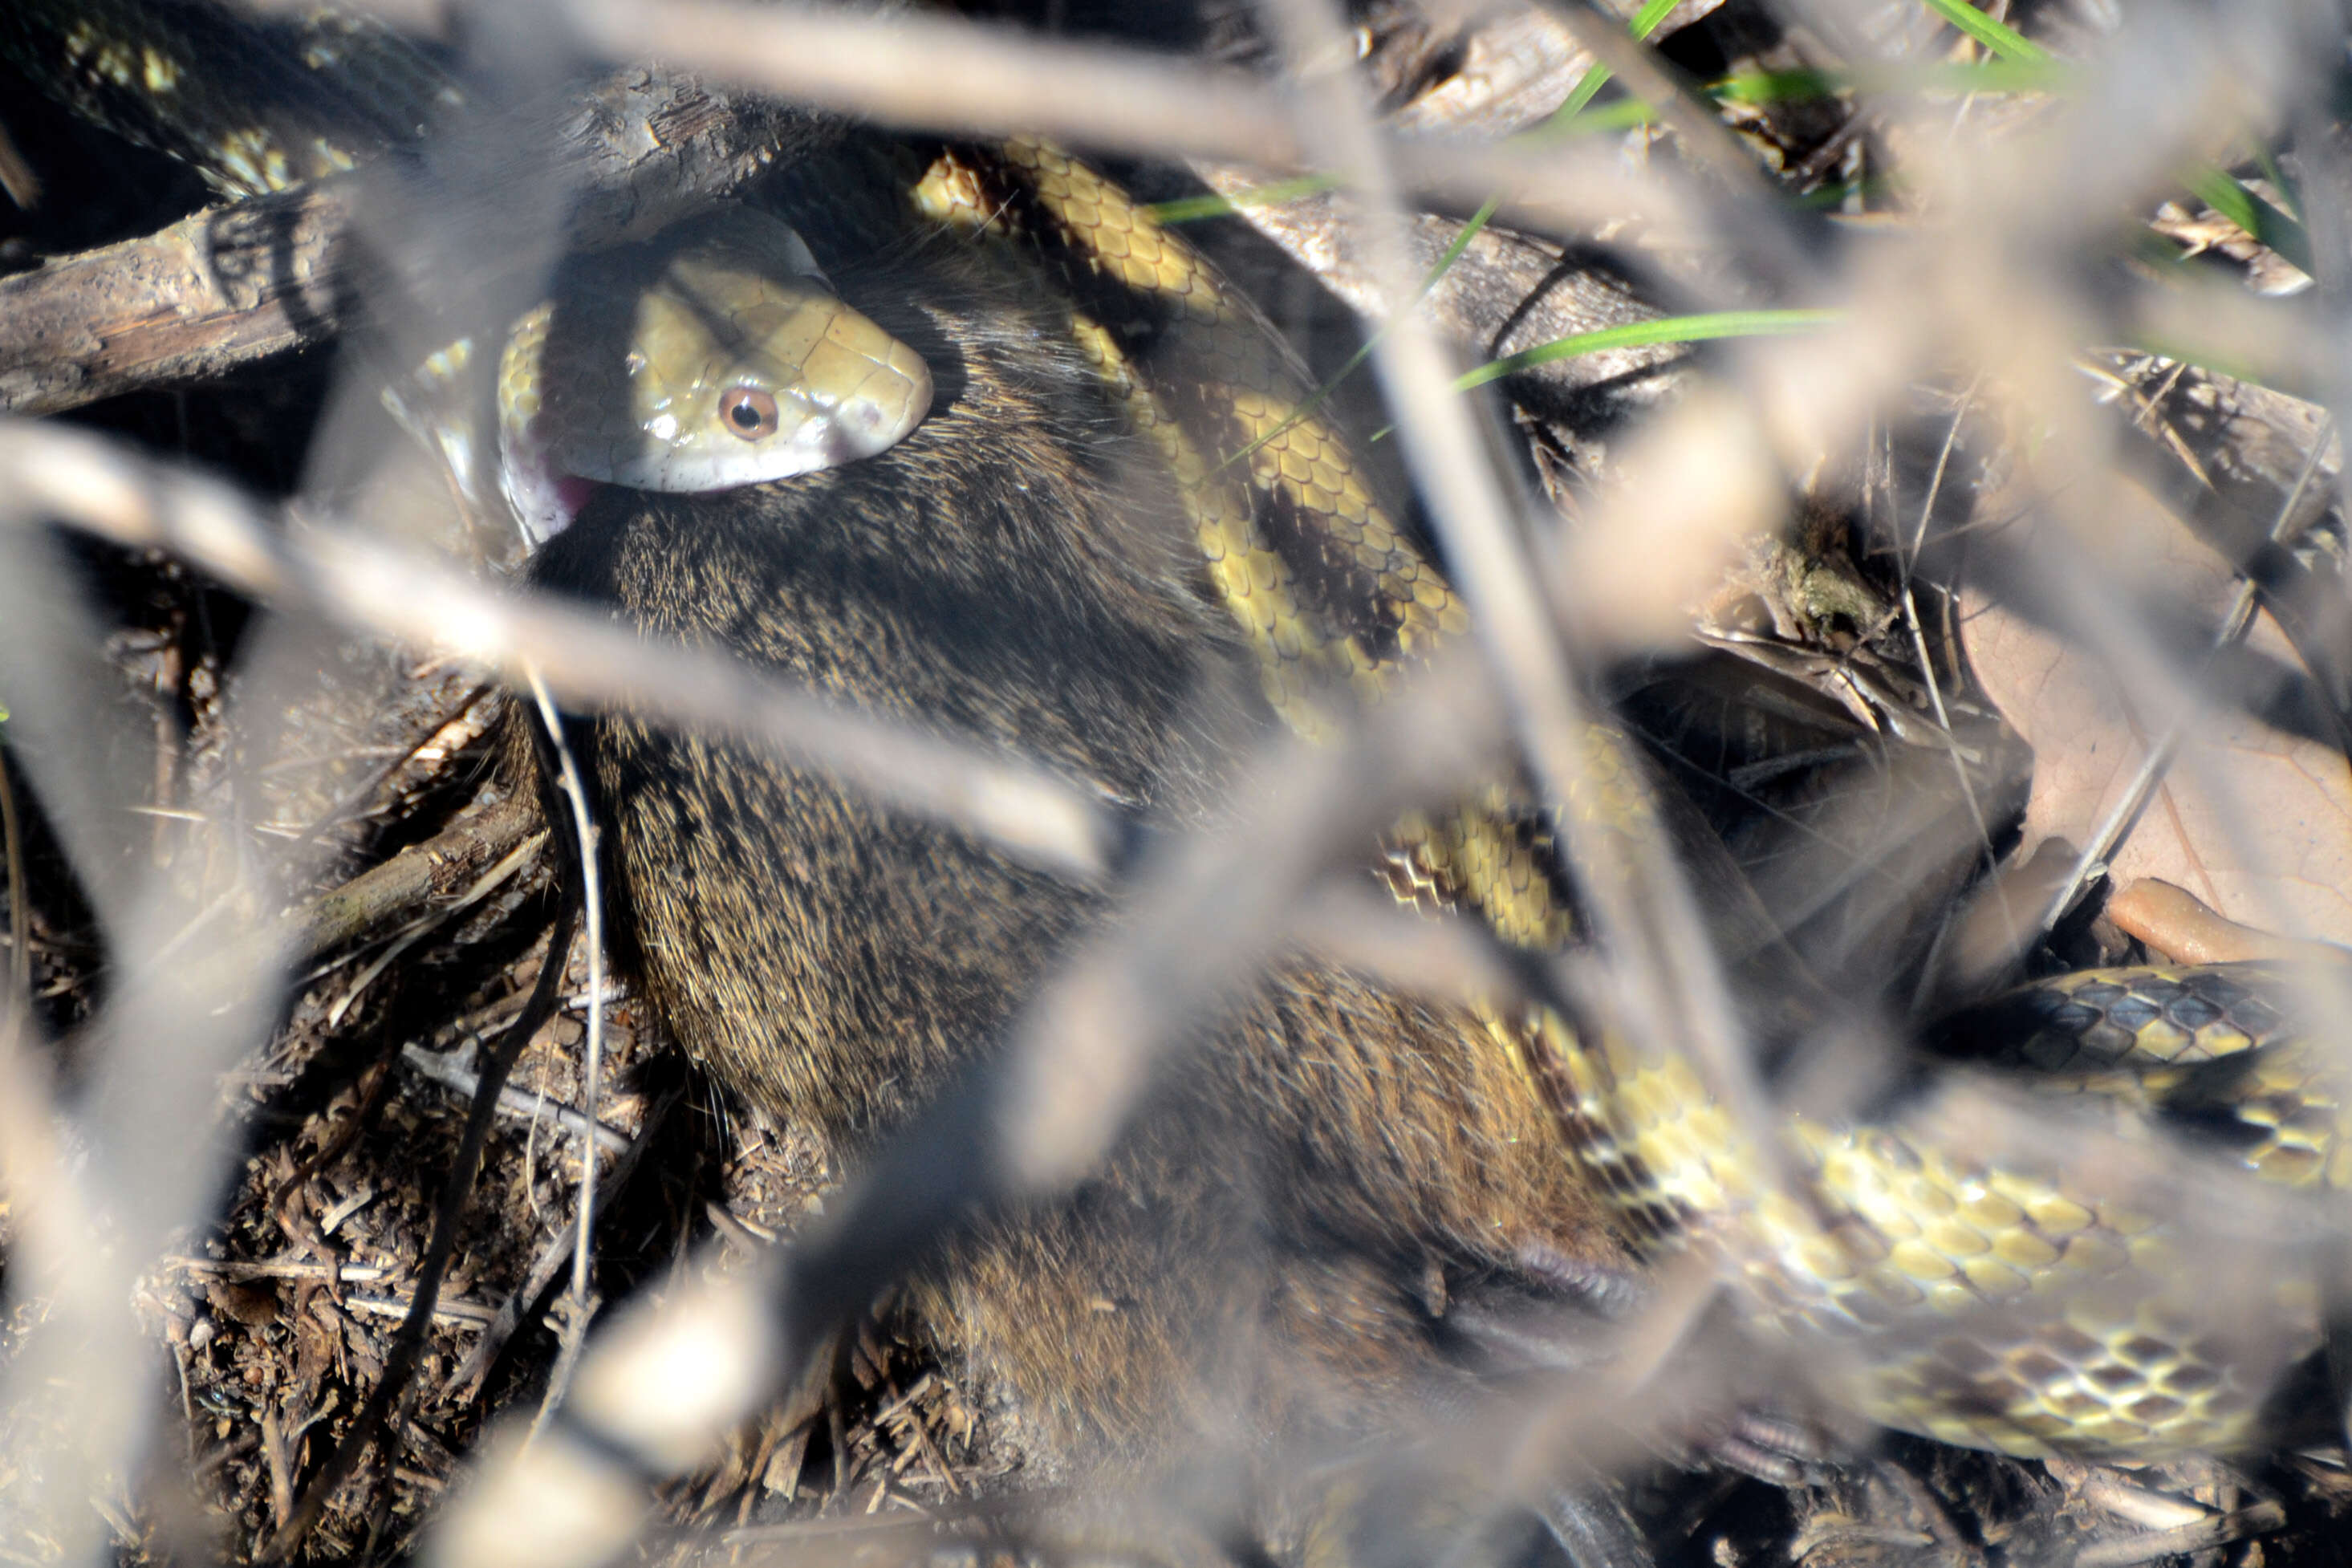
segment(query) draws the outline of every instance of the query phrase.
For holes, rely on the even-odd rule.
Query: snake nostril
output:
[[[760,438],[775,433],[779,426],[778,407],[772,395],[755,387],[738,385],[728,390],[719,399],[719,413],[722,421],[732,433],[747,440]]]

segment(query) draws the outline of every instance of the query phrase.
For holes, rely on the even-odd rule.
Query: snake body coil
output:
[[[1990,1163],[1912,1120],[1827,1124],[1793,1118],[1780,1157],[1756,1147],[1688,1060],[1580,1034],[1556,1012],[1490,1020],[1551,1087],[1570,1148],[1646,1253],[1698,1244],[1718,1255],[1754,1327],[1804,1352],[1850,1405],[1885,1425],[2024,1458],[2063,1454],[2141,1458],[2260,1443],[2280,1375],[2320,1346],[2325,1279],[2314,1214],[2293,1216],[2302,1245],[2246,1250],[2262,1271],[2217,1291],[2194,1238],[2158,1193],[2135,1202],[2060,1158]],[[1052,147],[1015,140],[978,165],[944,160],[916,190],[922,210],[974,227],[1015,228],[1059,265],[1076,300],[1073,330],[1181,479],[1212,580],[1257,654],[1266,697],[1301,734],[1322,735],[1335,685],[1374,701],[1395,673],[1467,626],[1444,578],[1384,512],[1273,333],[1190,247],[1093,172]],[[2096,1105],[2104,1135],[2150,1151],[2186,1135],[2218,1152],[2219,1163],[2285,1192],[2352,1185],[2352,1131],[2338,1076],[2284,1023],[2284,976],[2257,964],[2091,972],[2021,989],[1981,1016],[2005,1015],[2000,1047],[1979,1062],[2002,1089]],[[1391,884],[1406,901],[1474,910],[1507,941],[1541,951],[1567,940],[1573,926],[1540,811],[1505,791],[1400,825],[1391,837]],[[1573,809],[1623,833],[1648,832],[1633,792],[1602,788]],[[1634,772],[1622,738],[1602,731],[1591,738],[1607,771]],[[1248,452],[1246,479],[1223,458]]]

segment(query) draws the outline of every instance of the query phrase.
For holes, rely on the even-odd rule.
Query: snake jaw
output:
[[[549,460],[544,447],[509,428],[504,435],[499,476],[502,489],[530,547],[534,550],[568,528],[584,508],[597,487],[594,481],[558,470]]]
[[[510,395],[502,416],[501,487],[533,547],[568,528],[600,482],[667,492],[711,492],[798,477],[879,454],[910,435],[929,413],[934,388],[929,369],[919,356],[847,306],[832,300],[824,346],[835,350],[832,374],[769,371],[753,380],[740,364],[730,367],[722,392],[706,374],[681,399],[664,399],[631,430],[583,432],[576,417],[568,429],[550,419],[535,398],[519,405]],[[725,400],[750,388],[773,400],[772,426],[749,437],[729,427]],[[674,404],[686,403],[694,410],[681,418]]]

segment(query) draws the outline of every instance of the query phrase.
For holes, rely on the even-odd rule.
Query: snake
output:
[[[919,425],[930,404],[933,382],[923,358],[840,299],[797,233],[785,222],[756,208],[730,203],[672,225],[646,241],[572,258],[559,271],[557,296],[532,308],[509,331],[498,375],[502,487],[528,538],[540,542],[569,524],[595,482],[660,491],[707,492],[795,477],[885,451]]]
[[[1965,1058],[1909,1063],[1908,1098],[1834,1118],[1788,1111],[1764,1129],[1736,1116],[1692,1056],[1542,1000],[1485,1005],[1479,1020],[1539,1085],[1560,1131],[1560,1152],[1609,1196],[1633,1250],[1663,1268],[1677,1257],[1702,1258],[1754,1334],[1812,1366],[1833,1395],[1884,1426],[2022,1458],[2149,1458],[2260,1445],[2282,1374],[2322,1346],[2333,1281],[2315,1257],[2269,1250],[2217,1289],[2207,1229],[2060,1152],[1985,1155],[1923,1114],[1926,1084],[1977,1086],[2083,1117],[2107,1145],[2166,1152],[2193,1140],[2208,1160],[2286,1198],[2309,1237],[2326,1234],[2315,1204],[2352,1184],[2352,1094],[2294,1023],[2287,977],[2263,964],[2095,970],[2023,986],[1994,1003],[1998,1045]],[[1129,426],[1159,454],[1182,500],[1206,582],[1251,650],[1264,698],[1284,724],[1320,742],[1471,628],[1470,612],[1318,402],[1285,340],[1186,237],[1084,161],[1042,139],[943,149],[907,184],[909,210],[938,229],[1021,250],[1060,281],[1069,331]],[[695,490],[778,480],[885,448],[922,419],[931,385],[921,359],[840,301],[789,226],[752,207],[725,206],[645,243],[568,264],[562,292],[511,331],[499,377],[509,497],[534,538],[560,528],[587,482]],[[1396,823],[1381,844],[1381,876],[1402,903],[1477,920],[1502,942],[1541,956],[1580,941],[1574,896],[1553,826],[1563,811],[1628,835],[1649,831],[1630,742],[1599,723],[1594,798],[1547,803],[1508,781]],[[311,89],[294,94],[293,131],[263,130],[238,109],[205,133],[179,130],[197,95],[172,41],[127,44],[86,6],[28,43],[26,22],[51,0],[25,0],[0,46],[82,108],[199,165],[226,195],[328,175],[357,162]],[[395,49],[375,65],[408,106],[362,118],[362,142],[401,141],[446,87]],[[375,58],[379,31],[328,17],[312,24],[310,51]]]
[[[551,294],[516,320],[499,352],[496,382],[501,487],[527,542],[537,545],[569,524],[595,484],[694,493],[787,479],[885,451],[916,427],[929,410],[933,384],[922,358],[840,299],[795,231],[781,218],[730,203],[674,224],[645,241],[567,258]],[[423,136],[436,118],[464,104],[462,89],[425,54],[376,20],[321,8],[269,26],[203,0],[175,5],[15,0],[0,13],[0,55],[83,117],[195,168],[219,196],[241,200],[344,173]],[[473,359],[471,340],[459,340],[431,356],[385,398],[404,421],[446,451],[467,445],[447,387]]]
[[[2300,1258],[2258,1255],[2263,1272],[2222,1293],[2198,1262],[2201,1237],[2164,1208],[2061,1160],[1988,1160],[1899,1106],[1878,1118],[1786,1116],[1762,1148],[1687,1054],[1575,1024],[1560,1005],[1481,1009],[1498,1043],[1520,1054],[1554,1106],[1565,1151],[1612,1200],[1636,1252],[1654,1261],[1705,1253],[1751,1330],[1816,1368],[1841,1401],[1883,1426],[2028,1459],[2061,1456],[2136,1460],[2257,1446],[2269,1431],[2265,1402],[2286,1371],[2322,1345],[2327,1282],[2315,1255],[2325,1215],[2306,1214]],[[1097,172],[1049,143],[1016,139],[933,164],[914,194],[919,210],[977,233],[1013,231],[1056,267],[1068,288],[1073,333],[1181,483],[1214,589],[1255,650],[1265,696],[1294,731],[1323,740],[1342,721],[1335,689],[1373,703],[1470,622],[1438,566],[1392,518],[1277,334],[1189,242]],[[2164,1150],[2192,1135],[2221,1163],[2284,1195],[2336,1192],[2352,1184],[2352,1096],[2293,1021],[2291,978],[2271,965],[2093,970],[2017,988],[1975,1014],[1990,1047],[1937,1066],[1941,1079],[2021,1091],[2042,1107],[2094,1101],[2108,1137]],[[1577,920],[1548,817],[1565,810],[1622,835],[1652,832],[1628,739],[1595,724],[1592,798],[1542,804],[1507,785],[1395,825],[1384,843],[1386,882],[1401,902],[1473,914],[1507,943],[1541,954],[1574,940]]]

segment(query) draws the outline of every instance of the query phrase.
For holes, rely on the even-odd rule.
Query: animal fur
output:
[[[1345,1439],[1402,1423],[1467,1376],[1450,1341],[1465,1293],[1571,1304],[1583,1279],[1614,1278],[1625,1258],[1517,1056],[1467,1015],[1311,962],[1286,966],[1233,1011],[1105,1166],[1069,1198],[998,1221],[911,1281],[913,1298],[963,1378],[1012,1415],[1033,1478],[1077,1478],[1155,1465],[1202,1435]],[[1167,476],[1121,426],[1042,289],[1009,287],[998,272],[935,245],[882,268],[836,274],[851,301],[928,358],[939,389],[929,420],[881,457],[786,483],[705,497],[607,492],[541,557],[542,585],[609,604],[652,636],[720,647],[842,701],[1032,757],[1100,784],[1148,819],[1176,820],[1209,808],[1235,737],[1264,722],[1244,651],[1208,593]],[[1073,940],[1117,914],[1116,904],[740,746],[623,713],[579,727],[611,845],[622,952],[677,1041],[744,1099],[812,1127],[850,1167],[964,1064],[986,1054]]]

